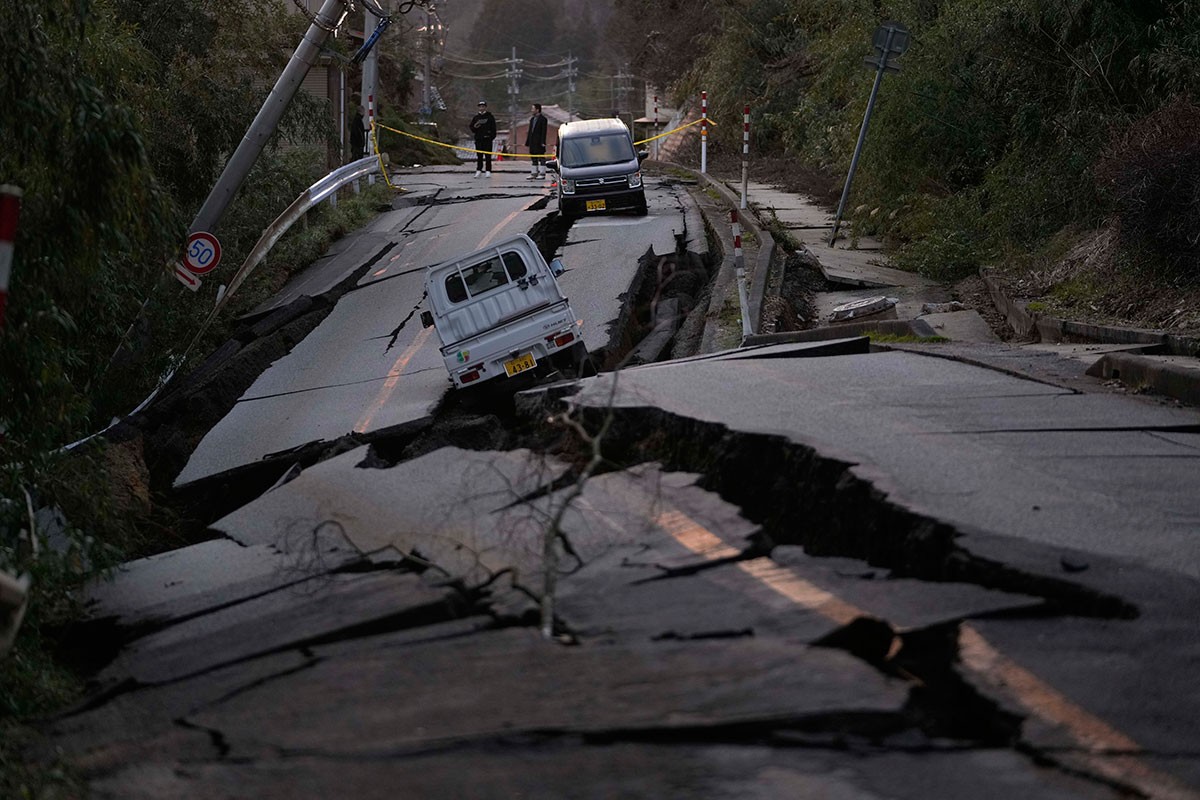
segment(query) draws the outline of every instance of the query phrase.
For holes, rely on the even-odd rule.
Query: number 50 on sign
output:
[[[184,255],[184,264],[189,271],[197,276],[209,273],[219,264],[221,256],[221,247],[219,242],[213,234],[206,232],[194,232],[188,238]]]

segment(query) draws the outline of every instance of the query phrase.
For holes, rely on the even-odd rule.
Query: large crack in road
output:
[[[560,384],[534,393],[448,392],[432,417],[398,428],[316,442],[195,483],[178,493],[181,504],[201,529],[302,474],[302,470],[366,446],[355,467],[388,472],[450,447],[478,453],[529,453],[564,465],[555,477],[507,499],[508,508],[535,507],[575,482],[590,443],[578,433],[606,426],[603,466],[592,480],[656,471],[691,474],[695,486],[733,506],[754,530],[740,545],[715,541],[680,558],[632,549],[620,556],[619,566],[646,576],[634,584],[731,586],[748,576],[828,617],[820,636],[779,643],[754,626],[662,626],[646,638],[662,666],[723,658],[737,644],[780,679],[790,658],[802,666],[809,648],[839,652],[874,673],[902,696],[898,703],[849,697],[825,706],[771,712],[750,702],[738,720],[691,710],[694,720],[624,722],[616,714],[579,724],[554,716],[513,729],[450,725],[430,740],[383,737],[360,747],[330,736],[321,746],[301,737],[255,740],[232,727],[244,714],[233,701],[265,702],[291,690],[289,680],[371,668],[374,649],[421,642],[400,682],[453,655],[464,640],[483,644],[502,670],[515,663],[537,672],[531,661],[508,661],[518,634],[536,627],[538,586],[504,570],[471,583],[427,553],[403,550],[331,563],[318,580],[364,576],[416,578],[447,592],[436,600],[366,620],[350,620],[188,672],[184,667],[155,679],[126,681],[94,698],[73,715],[122,713],[105,707],[134,702],[128,695],[155,693],[178,730],[207,739],[208,754],[192,763],[238,770],[282,764],[302,771],[323,760],[366,766],[405,758],[416,763],[456,757],[486,763],[489,756],[558,757],[571,764],[574,752],[639,745],[678,753],[730,745],[769,762],[760,750],[922,755],[950,760],[966,752],[1004,752],[1035,770],[1048,768],[1086,797],[1112,789],[1123,796],[1152,796],[1147,787],[1170,786],[1153,775],[1139,783],[1107,768],[1088,747],[1051,749],[1025,735],[1030,714],[980,675],[978,620],[1060,619],[1131,620],[1140,610],[1127,599],[1069,579],[1025,571],[960,547],[955,527],[903,506],[841,459],[778,435],[745,432],[649,407],[593,408],[571,406],[572,384]],[[237,401],[256,367],[262,368],[319,323],[333,303],[388,252],[386,247],[324,298],[301,301],[252,327],[141,421],[158,475],[172,474],[192,432],[163,422],[186,408],[197,428]],[[617,368],[659,326],[656,311],[668,294],[681,298],[682,318],[699,308],[714,265],[685,250],[686,230],[674,255],[643,257],[623,314],[598,359],[608,371]],[[843,600],[815,584],[780,575],[790,567],[811,569],[814,562],[861,586],[968,585],[993,593],[960,614],[951,610],[911,625]],[[562,251],[570,227],[550,213],[529,232],[548,259]],[[562,653],[583,649],[597,636],[588,623],[573,623],[570,605],[555,627]],[[571,559],[565,575],[584,576],[600,558],[562,534]],[[119,634],[122,642],[134,642],[164,629],[149,626]],[[550,425],[546,420],[570,412],[577,426]],[[633,663],[630,654],[615,653],[609,669]],[[308,520],[315,537],[331,520]],[[253,674],[236,677],[234,667],[249,665]],[[664,342],[649,360],[667,356]]]

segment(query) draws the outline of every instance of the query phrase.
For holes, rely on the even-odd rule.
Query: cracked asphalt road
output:
[[[385,437],[316,462],[211,524],[222,538],[137,562],[93,593],[99,636],[120,637],[87,702],[49,725],[56,748],[87,778],[94,797],[867,798],[1103,798],[1200,796],[1200,701],[1192,686],[1200,652],[1197,532],[1200,528],[1200,417],[1193,411],[1061,387],[917,352],[871,351],[864,340],[756,348],[643,367],[520,394],[515,411],[483,423],[508,429],[503,449],[468,424]],[[590,434],[607,421],[603,466],[562,514],[553,639],[537,634],[545,529],[570,494],[588,445],[546,420],[565,411]],[[579,232],[580,249],[621,229],[607,230]]]

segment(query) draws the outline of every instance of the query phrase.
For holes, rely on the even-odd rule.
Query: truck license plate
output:
[[[536,360],[531,351],[503,363],[507,376],[511,377],[521,372],[532,369],[536,366]]]
[[[590,200],[586,201],[586,211],[602,211],[606,209],[606,201],[602,198],[597,200]]]

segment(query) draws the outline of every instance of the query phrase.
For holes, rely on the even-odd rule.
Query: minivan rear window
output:
[[[611,165],[626,162],[637,159],[629,134],[621,132],[604,134],[571,136],[561,141],[560,154],[560,163],[567,167],[581,167]]]

